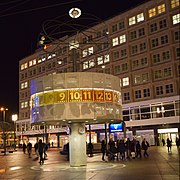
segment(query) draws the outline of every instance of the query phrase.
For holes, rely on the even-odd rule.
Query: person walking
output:
[[[31,142],[28,142],[27,146],[27,150],[28,152],[29,158],[31,158],[32,146]]]
[[[101,143],[101,148],[102,156],[102,160],[105,161],[105,157],[104,159],[105,156],[106,150],[106,142],[104,138]]]
[[[129,138],[127,138],[127,140],[125,144],[126,145],[126,149],[127,159],[130,158],[131,154],[131,142]]]
[[[137,159],[139,156],[141,158],[142,157],[141,152],[141,146],[139,141],[137,141],[136,144],[136,155]]]
[[[121,139],[118,146],[119,158],[121,160],[125,160],[125,156],[126,146],[125,147],[124,139]]]
[[[144,137],[141,147],[142,146],[143,151],[144,149],[144,157],[148,156],[147,157],[149,156],[147,152],[149,145],[149,144]]]
[[[38,151],[38,142],[36,142],[34,146],[36,157],[37,155],[37,160],[39,156]]]
[[[94,148],[92,143],[90,141],[88,144],[88,149],[89,157],[93,157],[93,148]]]
[[[171,138],[167,138],[167,142],[168,152],[171,152],[172,140],[169,139]]]
[[[38,150],[40,158],[40,162],[39,160],[40,165],[44,163],[43,155],[44,151],[44,142],[43,144],[42,139],[40,139],[38,143]]]
[[[27,147],[24,141],[23,143],[23,147],[22,145],[24,154],[26,153],[26,149]]]
[[[162,141],[163,146],[165,146],[165,140],[163,138]]]

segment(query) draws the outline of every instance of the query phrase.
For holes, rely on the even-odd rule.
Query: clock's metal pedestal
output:
[[[70,127],[71,130],[70,134],[69,145],[69,154],[70,166],[74,167],[85,166],[87,164],[86,159],[86,137],[85,128],[85,124],[81,123],[72,123]]]

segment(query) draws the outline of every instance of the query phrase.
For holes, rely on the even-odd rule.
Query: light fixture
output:
[[[76,18],[80,17],[81,13],[81,10],[78,8],[74,8],[70,9],[69,13],[70,17],[75,18]]]

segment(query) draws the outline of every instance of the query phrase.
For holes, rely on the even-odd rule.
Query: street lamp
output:
[[[16,136],[16,132],[15,134],[16,128],[16,124],[15,124],[18,118],[18,115],[17,114],[13,114],[12,117],[12,121],[14,121],[14,151],[16,148],[16,141],[15,143]]]
[[[5,121],[6,115],[5,115],[7,110],[9,109],[2,107],[0,109],[1,113],[2,111],[3,117],[3,143],[4,153],[5,156],[6,152],[6,141],[5,128]]]

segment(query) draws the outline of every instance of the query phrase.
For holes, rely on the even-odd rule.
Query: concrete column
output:
[[[70,166],[74,167],[85,166],[87,164],[86,159],[86,141],[85,124],[83,123],[72,123],[70,127],[71,129],[69,141],[69,154]]]

